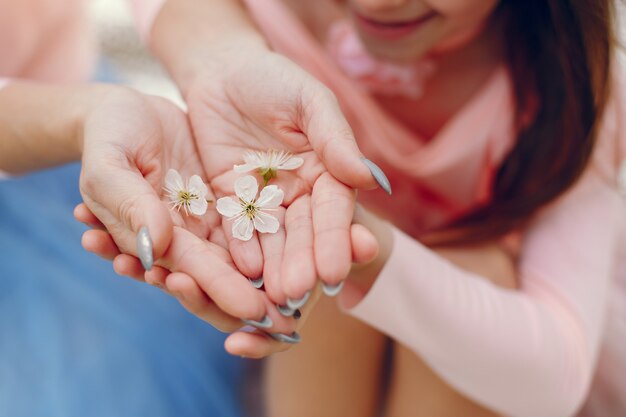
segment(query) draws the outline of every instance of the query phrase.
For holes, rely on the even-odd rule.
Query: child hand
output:
[[[249,150],[266,151],[271,149],[288,151],[305,162],[298,170],[280,173],[272,182],[285,191],[284,207],[278,214],[284,227],[275,234],[262,234],[244,242],[232,238],[231,224],[225,223],[225,232],[234,261],[241,272],[252,279],[264,278],[266,290],[271,299],[284,307],[289,299],[297,306],[319,277],[329,288],[334,288],[347,276],[351,263],[350,227],[356,194],[349,187],[372,188],[376,183],[368,167],[362,160],[351,130],[331,92],[314,78],[287,59],[263,48],[250,47],[244,51],[240,48],[220,58],[220,71],[207,69],[187,84],[185,95],[200,157],[218,197],[234,195],[234,181],[240,175],[232,172],[233,165],[243,164],[243,155]]]

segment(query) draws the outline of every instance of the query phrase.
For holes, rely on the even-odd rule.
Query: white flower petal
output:
[[[236,181],[234,186],[236,195],[243,200],[247,202],[253,201],[256,197],[258,190],[258,184],[256,179],[252,176],[249,175],[244,177],[240,178]]]
[[[198,195],[200,199],[206,200],[206,197],[208,193],[208,188],[201,178],[201,177],[197,175],[192,175],[188,182],[188,191],[192,194]]]
[[[282,203],[284,198],[284,192],[275,185],[271,185],[263,188],[258,199],[256,203],[257,207],[262,208],[275,208],[279,207]]]
[[[178,171],[174,169],[169,169],[166,174],[165,179],[165,188],[169,191],[174,193],[184,189],[184,183],[182,178]]]
[[[233,237],[240,240],[245,241],[250,240],[253,234],[254,228],[253,222],[245,215],[240,217],[233,223],[232,230]]]
[[[279,222],[277,218],[269,214],[265,213],[258,210],[253,220],[254,226],[256,230],[262,233],[276,233],[280,227]]]
[[[249,151],[245,153],[243,157],[246,164],[254,165],[258,167],[262,164],[265,152],[255,151]]]
[[[276,167],[277,169],[284,170],[293,170],[298,168],[303,165],[304,161],[304,159],[299,157],[290,157],[288,160]]]
[[[238,165],[234,165],[233,168],[234,171],[239,173],[243,173],[252,171],[258,168],[258,166],[259,165],[246,163],[247,164]]]
[[[233,198],[229,197],[224,197],[217,200],[216,207],[217,211],[222,215],[229,218],[236,216],[242,212],[242,208],[240,204],[237,203]]]
[[[193,214],[199,216],[203,216],[206,212],[208,207],[208,203],[206,199],[204,198],[199,198],[191,201],[189,205],[189,211]]]

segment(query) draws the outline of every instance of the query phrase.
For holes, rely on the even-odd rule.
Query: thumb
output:
[[[160,258],[168,248],[172,238],[173,222],[167,206],[160,199],[157,190],[161,184],[153,184],[136,168],[102,165],[90,166],[84,162],[80,183],[81,194],[88,207],[104,225],[121,251],[139,257],[146,271],[152,268],[154,260]],[[156,172],[152,171],[150,177],[156,179]]]
[[[304,131],[317,155],[322,161],[329,172],[340,181],[353,188],[360,189],[372,189],[377,185],[384,189],[387,193],[391,194],[390,184],[385,174],[377,165],[363,156],[356,142],[354,134],[342,112],[339,104],[333,93],[327,89],[320,90],[303,96],[303,108]]]

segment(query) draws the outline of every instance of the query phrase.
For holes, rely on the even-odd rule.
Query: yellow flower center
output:
[[[179,203],[187,207],[189,207],[192,200],[196,200],[200,197],[196,194],[190,193],[191,192],[184,190],[182,190],[178,192],[178,197]]]

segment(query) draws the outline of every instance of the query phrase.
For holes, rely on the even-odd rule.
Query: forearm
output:
[[[558,204],[552,205],[526,233],[516,276],[521,284],[519,290],[508,290],[487,281],[482,273],[471,273],[458,268],[411,238],[395,231],[392,253],[373,286],[351,313],[415,351],[450,385],[481,404],[508,415],[571,415],[583,399],[591,377],[599,343],[615,251],[618,244],[623,220],[623,205],[615,193],[595,177],[588,177]],[[519,392],[525,393],[522,401]],[[508,286],[515,286],[512,279]]]
[[[61,164],[81,159],[82,124],[89,110],[110,87],[99,85],[73,86],[53,86],[23,82],[14,82],[0,89],[0,170],[14,175]]]
[[[153,51],[164,64],[184,95],[188,86],[196,77],[198,73],[210,70],[221,71],[224,56],[238,51],[241,47],[248,46],[267,48],[264,38],[258,31],[249,17],[241,1],[237,0],[167,0],[155,19],[150,36],[150,44]]]

